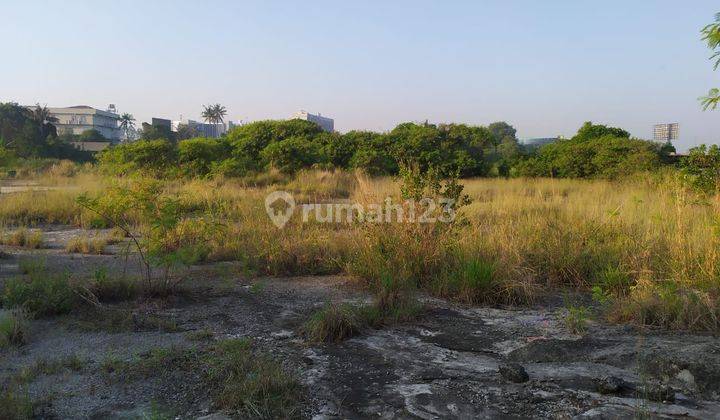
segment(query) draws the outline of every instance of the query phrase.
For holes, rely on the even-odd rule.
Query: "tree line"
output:
[[[106,172],[117,174],[145,171],[172,176],[204,177],[217,175],[239,177],[256,174],[272,168],[290,174],[306,168],[333,169],[359,169],[371,175],[396,175],[401,167],[416,167],[422,171],[432,169],[444,176],[476,177],[493,176],[542,176],[590,178],[595,177],[614,178],[640,170],[653,170],[671,161],[672,146],[631,138],[626,130],[586,122],[571,139],[561,139],[538,148],[524,146],[518,142],[515,128],[503,121],[484,126],[456,124],[402,123],[386,133],[354,130],[344,134],[323,131],[314,123],[301,120],[282,121],[259,121],[235,128],[221,138],[195,138],[177,141],[165,138],[138,141],[110,148],[97,156],[101,166]]]

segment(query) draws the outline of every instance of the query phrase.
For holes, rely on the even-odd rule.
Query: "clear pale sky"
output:
[[[625,127],[635,136],[650,138],[652,123],[680,122],[681,140],[676,144],[680,150],[701,142],[720,143],[720,112],[702,112],[697,99],[712,87],[720,87],[720,71],[714,73],[698,31],[720,10],[717,0],[615,1],[238,1],[0,1],[0,35],[4,41],[0,57],[0,101],[63,106],[82,104],[103,108],[110,102],[144,122],[152,117],[199,118],[202,104],[219,102],[227,107],[229,120],[285,118],[300,108],[333,117],[340,132],[355,129],[386,130],[403,121],[459,122],[481,124],[503,119],[517,127],[520,138],[571,135],[586,120]]]

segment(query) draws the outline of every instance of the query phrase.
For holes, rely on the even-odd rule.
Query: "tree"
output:
[[[701,31],[703,35],[702,40],[706,41],[709,49],[714,52],[709,59],[715,60],[714,68],[716,71],[720,64],[720,13],[715,14],[715,22],[704,27]],[[703,110],[714,109],[720,104],[720,89],[714,88],[709,91],[708,95],[700,98]]]
[[[133,130],[135,126],[133,114],[125,113],[120,116],[120,129],[124,132],[126,142],[131,140],[130,134]]]
[[[517,143],[516,133],[516,129],[511,125],[503,121],[495,122],[488,125],[488,129],[492,136],[492,144],[496,147],[500,145],[504,141],[510,141],[508,139],[514,139]]]
[[[187,124],[179,124],[175,133],[178,141],[184,140],[201,137],[200,131],[196,128]]]
[[[630,133],[623,129],[615,127],[611,127],[600,124],[594,124],[589,121],[584,123],[572,139],[574,140],[583,141],[607,136],[623,138],[630,138]]]
[[[204,105],[203,108],[202,116],[207,123],[215,124],[214,131],[214,136],[219,138],[219,134],[217,131],[217,124],[220,124],[224,122],[224,117],[226,116],[227,112],[226,108],[219,104],[212,105]]]
[[[38,126],[40,131],[40,136],[45,139],[49,136],[56,137],[57,133],[56,127],[52,124],[59,122],[57,118],[51,115],[49,109],[45,106],[41,106],[37,103],[35,109],[31,111],[31,117],[35,122]]]
[[[171,129],[166,126],[162,125],[154,125],[147,123],[142,123],[142,132],[140,136],[141,140],[157,140],[161,139],[170,141],[175,143],[176,139],[175,133],[171,131]]]

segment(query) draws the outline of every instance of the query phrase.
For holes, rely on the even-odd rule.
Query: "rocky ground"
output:
[[[125,360],[161,347],[196,347],[199,332],[212,332],[210,340],[231,337],[250,337],[260,351],[273,357],[301,379],[306,396],[302,415],[309,418],[580,418],[673,417],[720,418],[720,341],[716,337],[651,331],[590,321],[587,332],[581,336],[569,333],[562,320],[561,304],[548,304],[530,308],[483,308],[463,306],[436,299],[422,298],[427,309],[417,322],[368,331],[340,344],[309,344],[297,332],[311,313],[329,301],[363,301],[369,297],[344,276],[247,279],[233,263],[193,267],[186,275],[187,292],[176,298],[135,304],[135,312],[152,314],[172,324],[172,328],[146,326],[127,333],[82,327],[80,314],[32,321],[28,344],[0,351],[0,383],[39,361],[78,359],[73,368],[36,375],[28,384],[27,393],[40,405],[39,415],[48,418],[138,418],[160,407],[183,419],[216,414],[196,372],[161,372],[141,380],[123,380],[105,370],[108,360]],[[89,256],[69,255],[62,250],[62,242],[74,233],[61,229],[45,234],[52,248],[33,252],[45,259],[50,267],[88,273],[102,265],[120,271],[126,262],[118,255]],[[3,247],[6,257],[0,261],[0,280],[16,274],[18,259],[29,256],[29,251]]]

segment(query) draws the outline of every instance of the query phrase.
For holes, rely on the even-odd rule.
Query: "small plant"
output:
[[[0,349],[12,345],[22,345],[26,343],[28,338],[27,320],[23,310],[12,310],[0,315]]]
[[[110,277],[106,267],[101,267],[96,269],[86,288],[99,302],[117,302],[131,300],[137,297],[143,292],[140,281],[130,278],[124,276],[120,277]]]
[[[86,235],[82,235],[70,239],[66,245],[65,250],[70,253],[77,253],[98,255],[103,254],[108,243],[106,239],[101,237],[95,237],[91,238]]]
[[[349,304],[328,304],[324,308],[313,314],[303,327],[303,333],[310,340],[316,342],[339,342],[358,334],[367,324],[357,307]]]
[[[566,312],[563,317],[564,322],[569,331],[575,334],[584,334],[587,330],[587,324],[590,314],[590,309],[584,306],[566,305]]]

